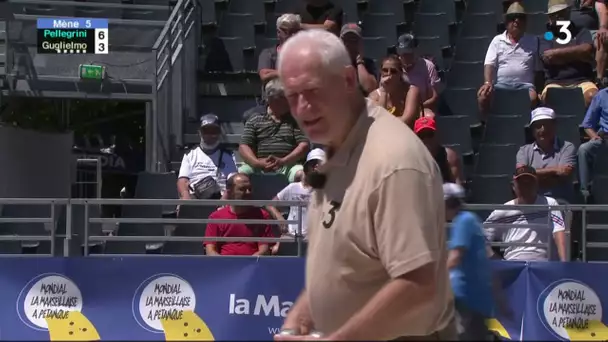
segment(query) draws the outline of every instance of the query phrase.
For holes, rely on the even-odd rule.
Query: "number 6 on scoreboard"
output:
[[[106,28],[102,29],[95,29],[95,54],[108,54],[108,40],[108,30],[109,29]]]

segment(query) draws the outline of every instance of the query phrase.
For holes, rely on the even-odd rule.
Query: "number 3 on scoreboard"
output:
[[[106,28],[104,29],[95,29],[95,54],[108,54],[108,41],[109,43],[108,36],[108,29]]]

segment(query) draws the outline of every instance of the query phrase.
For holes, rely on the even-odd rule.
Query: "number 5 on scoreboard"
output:
[[[106,28],[104,29],[95,29],[95,54],[108,54],[108,50],[109,46],[108,41],[109,43],[108,34],[108,29]]]

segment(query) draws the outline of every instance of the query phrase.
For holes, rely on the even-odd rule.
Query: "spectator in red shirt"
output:
[[[236,222],[232,223],[208,223],[205,235],[207,237],[245,237],[249,238],[256,237],[273,237],[272,230],[270,224],[246,224]],[[267,243],[249,242],[218,242],[210,241],[204,243],[207,255],[264,255],[268,253],[269,247]],[[249,220],[253,219],[262,220],[269,220],[270,216],[266,211],[260,208],[251,206],[224,206],[211,214],[208,219],[231,219],[235,220],[240,219]],[[227,199],[240,200],[247,200],[251,198],[251,184],[248,176],[242,173],[238,173],[227,180],[226,189],[226,193]]]

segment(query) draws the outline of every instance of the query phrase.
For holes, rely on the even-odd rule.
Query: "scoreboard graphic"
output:
[[[108,19],[80,18],[42,18],[37,20],[37,52],[43,54],[108,54],[109,40]]]

